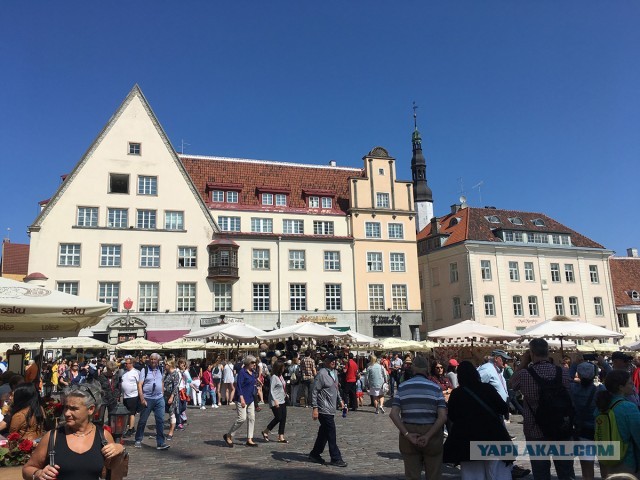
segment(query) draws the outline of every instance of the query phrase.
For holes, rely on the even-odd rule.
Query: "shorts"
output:
[[[359,398],[363,398],[364,394],[365,393],[361,391],[357,391],[356,393],[356,397]]]
[[[375,388],[370,388],[369,391],[369,395],[373,397],[380,397],[384,395],[383,390],[382,388],[374,389]]]
[[[138,397],[132,397],[130,398],[124,398],[123,403],[129,412],[130,415],[135,415],[135,414],[140,412],[141,410],[141,404]]]

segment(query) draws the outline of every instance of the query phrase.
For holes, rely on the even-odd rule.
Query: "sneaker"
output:
[[[170,448],[170,445],[164,444],[163,444],[156,447],[157,450],[166,450]]]
[[[177,429],[182,430],[184,429],[184,425],[183,424],[179,424],[178,426],[177,424]]]
[[[384,407],[383,408],[381,405],[380,410],[383,414],[385,414],[385,410]]]
[[[347,463],[342,460],[338,460],[334,461],[333,460],[328,464],[332,466],[343,467],[347,467]]]
[[[211,407],[216,409],[219,408],[219,405],[215,404]]]
[[[135,448],[140,448],[142,447],[142,443],[140,441],[136,441],[134,445]]]
[[[324,465],[326,463],[324,459],[319,455],[314,454],[310,453],[308,457],[311,461]]]
[[[172,435],[168,435],[168,433],[165,437],[167,441],[171,441],[173,437]]]
[[[379,414],[379,409],[377,408],[376,407],[375,414]]]
[[[200,407],[201,410],[205,410],[206,408],[204,405]]]

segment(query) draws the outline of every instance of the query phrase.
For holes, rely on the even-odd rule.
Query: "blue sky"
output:
[[[127,2],[28,2],[8,1],[0,2],[0,95],[1,191],[0,233],[17,243],[28,243],[26,229],[38,213],[38,201],[51,197],[60,182],[60,176],[71,170],[134,84],[138,82],[177,150],[184,139],[187,153],[325,164],[331,159],[344,166],[362,166],[362,157],[373,147],[381,144],[398,160],[398,177],[410,180],[412,101],[416,101],[436,215],[445,215],[464,189],[470,205],[543,212],[624,256],[626,247],[640,247],[638,170],[640,147],[640,3],[634,0],[429,1],[217,2],[204,1],[172,2],[159,0]]]

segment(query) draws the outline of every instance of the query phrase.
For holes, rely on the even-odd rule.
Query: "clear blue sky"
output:
[[[377,144],[385,147],[397,159],[399,178],[410,179],[412,101],[416,100],[436,214],[443,216],[458,199],[462,183],[471,205],[543,212],[623,255],[628,246],[640,247],[638,168],[640,148],[640,4],[637,0],[379,1],[299,1],[173,2],[156,0],[119,2],[71,1],[0,2],[0,193],[0,236],[10,228],[12,242],[27,243],[26,229],[38,213],[38,201],[51,197],[63,175],[71,170],[134,84],[138,82],[176,149],[184,138],[187,153],[324,164],[333,159],[343,166],[362,166],[361,157]],[[480,192],[472,187],[482,181]]]

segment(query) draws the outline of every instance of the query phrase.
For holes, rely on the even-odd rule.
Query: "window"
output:
[[[252,270],[270,270],[270,251],[267,249],[252,249]]]
[[[458,282],[458,269],[457,262],[455,263],[450,263],[450,283],[454,283]]]
[[[602,297],[594,297],[594,303],[595,315],[598,316],[604,316],[604,311]]]
[[[512,224],[521,226],[523,223],[522,219],[519,217],[511,217],[513,218],[509,218],[509,220]]]
[[[340,262],[340,251],[324,251],[324,271],[340,271],[341,267]]]
[[[523,316],[523,301],[521,296],[517,295],[512,297],[513,307],[514,316]]]
[[[184,212],[180,211],[165,211],[165,230],[184,230]]]
[[[597,265],[589,265],[589,269],[590,279],[591,283],[596,284],[600,283],[599,282],[599,278],[598,269]]]
[[[115,312],[119,312],[119,289],[120,285],[119,282],[98,282],[98,301],[104,303],[109,304],[113,307],[111,311]]]
[[[405,264],[405,254],[400,252],[395,253],[390,253],[390,272],[405,272],[406,269]]]
[[[138,189],[137,191],[138,195],[157,195],[157,176],[138,176]]]
[[[535,281],[534,266],[533,262],[524,262],[524,266],[525,280],[528,281]]]
[[[388,226],[388,235],[389,239],[403,239],[404,237],[403,228],[403,224],[399,223],[389,223]]]
[[[385,172],[383,168],[379,168],[378,170],[378,174],[380,175],[384,175]]]
[[[156,268],[160,267],[160,246],[155,245],[142,245],[140,248],[140,268]]]
[[[503,234],[503,238],[505,242],[518,242],[522,243],[524,241],[523,232],[519,231],[504,231]]]
[[[481,278],[484,280],[491,280],[492,278],[491,268],[491,264],[490,260],[481,260]]]
[[[565,314],[564,303],[563,297],[559,296],[555,296],[554,299],[556,315],[563,315]]]
[[[557,283],[561,281],[559,264],[557,263],[552,263],[550,264],[551,278],[552,282]]]
[[[80,258],[81,248],[80,244],[60,244],[59,249],[58,266],[69,266],[80,267]]]
[[[225,192],[221,190],[215,190],[211,191],[211,201],[214,202],[224,202],[225,194]]]
[[[158,312],[159,283],[155,282],[141,282],[139,285],[139,299],[138,303],[140,312]]]
[[[492,295],[485,295],[484,298],[484,306],[485,316],[495,316],[495,303],[494,296]]]
[[[539,314],[537,297],[535,296],[529,296],[528,299],[529,311],[529,315],[532,316],[538,316]]]
[[[314,235],[334,235],[334,222],[330,221],[313,221]]]
[[[262,193],[261,197],[261,201],[262,205],[273,205],[273,201],[274,201],[273,197],[274,197],[272,193]]]
[[[365,222],[365,234],[366,238],[381,238],[381,230],[380,223],[378,222]]]
[[[78,207],[77,216],[77,226],[82,227],[98,227],[98,207]]]
[[[391,288],[392,294],[392,310],[408,310],[407,291],[407,286],[405,285],[394,284]]]
[[[545,233],[528,233],[528,235],[529,243],[544,244],[548,243],[548,235]]]
[[[384,293],[384,285],[380,284],[371,284],[368,286],[369,306],[369,310],[385,310]]]
[[[333,202],[331,197],[322,197],[321,200],[321,204],[323,209],[331,209],[332,207]]]
[[[519,281],[519,267],[518,262],[511,261],[508,263],[509,267],[509,277],[511,281]]]
[[[320,201],[319,197],[315,196],[311,196],[308,198],[309,208],[319,208],[320,202]]]
[[[285,194],[276,194],[275,197],[275,205],[278,206],[286,206],[287,204],[287,195]]]
[[[214,307],[214,311],[232,311],[232,285],[227,283],[214,283],[213,285]]]
[[[381,252],[367,252],[367,272],[383,272],[382,254]]]
[[[253,311],[270,311],[270,284],[266,283],[254,283],[252,288],[253,292]]]
[[[625,328],[629,327],[628,314],[624,313],[618,313],[617,316],[618,320],[618,324],[620,328]]]
[[[439,286],[440,284],[439,271],[439,267],[433,267],[431,270],[431,274],[432,286]]]
[[[564,265],[565,271],[565,277],[567,282],[571,283],[575,282],[574,272],[573,265],[571,264],[566,264]]]
[[[142,229],[156,229],[156,210],[137,210],[137,228]]]
[[[289,250],[289,270],[306,270],[306,262],[305,255],[306,255],[304,250]]]
[[[304,234],[304,224],[303,220],[299,220],[283,219],[283,233],[288,234]]]
[[[334,311],[342,309],[341,300],[341,284],[325,284],[325,309]]]
[[[101,245],[100,262],[100,267],[121,267],[121,245],[117,245],[103,244]]]
[[[273,233],[273,220],[269,218],[251,218],[251,231],[255,233]]]
[[[578,298],[576,297],[569,297],[569,301],[570,313],[571,316],[579,316],[579,309]]]
[[[238,192],[234,191],[227,191],[226,194],[226,199],[227,203],[238,203],[239,199],[239,195]]]
[[[109,193],[129,194],[129,174],[115,174],[113,173],[109,175]]]
[[[640,327],[640,313],[636,313],[636,322],[638,327]]]
[[[195,268],[197,265],[197,247],[191,247],[185,246],[183,247],[178,247],[178,268]]]
[[[377,193],[376,196],[376,207],[379,208],[388,208],[390,207],[389,194],[387,193]]]
[[[537,218],[539,219],[536,219],[532,220],[532,222],[535,226],[539,227],[543,227],[545,226],[545,222],[541,219]]]
[[[57,291],[73,295],[78,295],[79,286],[79,282],[75,281],[64,281],[62,282],[56,282],[56,289]]]
[[[485,217],[490,223],[499,224],[501,223],[500,218],[494,215],[492,215],[490,216]]]
[[[237,232],[241,231],[240,228],[240,217],[220,216],[218,218],[218,225],[221,231],[230,231]]]
[[[177,311],[181,312],[190,311],[196,311],[196,283],[177,283]]]
[[[462,317],[461,306],[461,302],[460,297],[453,297],[452,304],[452,309],[453,319],[459,319]]]
[[[298,311],[307,310],[306,289],[306,284],[293,283],[289,285],[290,297],[290,311]]]
[[[107,226],[110,228],[128,228],[128,210],[120,208],[109,208],[108,213]]]
[[[129,142],[128,145],[128,153],[131,155],[141,155],[141,144],[139,143]]]

